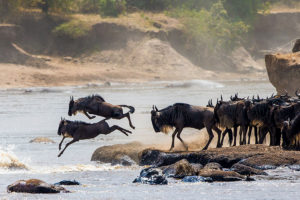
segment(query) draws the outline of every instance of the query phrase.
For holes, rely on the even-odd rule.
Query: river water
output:
[[[290,170],[286,168],[281,168],[268,172],[272,175],[268,178],[256,177],[257,181],[253,182],[211,183],[196,183],[190,184],[170,179],[168,186],[154,186],[131,183],[141,170],[140,166],[125,167],[93,162],[90,161],[92,153],[100,146],[140,141],[146,143],[153,143],[165,140],[170,144],[171,140],[170,135],[158,134],[154,132],[151,126],[150,113],[152,105],[162,108],[174,103],[179,102],[205,106],[211,97],[214,103],[222,94],[225,99],[236,92],[245,97],[259,94],[262,98],[275,93],[275,89],[266,81],[224,81],[216,82],[201,80],[194,80],[183,82],[157,82],[124,84],[118,83],[113,83],[109,86],[91,84],[73,87],[39,88],[0,90],[0,199],[7,199],[184,199],[284,199],[300,197],[300,172]],[[81,120],[95,123],[99,118],[90,121],[83,115],[67,117],[68,104],[71,94],[75,99],[92,94],[99,94],[104,97],[106,101],[115,104],[126,104],[135,106],[136,111],[132,116],[133,123],[136,127],[132,135],[128,137],[117,131],[105,136],[100,135],[94,139],[77,142],[68,147],[62,157],[58,158],[58,144],[61,139],[56,133],[61,116],[73,120]],[[75,179],[83,184],[79,186],[66,186],[73,193],[47,195],[14,193],[8,194],[6,190],[7,185],[21,179],[37,178],[52,184],[65,179]],[[53,144],[28,143],[34,138],[41,136],[50,138],[56,142]],[[129,128],[127,119],[120,120],[109,120],[110,125],[117,124],[124,128]],[[12,163],[18,165],[25,164],[28,169],[8,169],[6,166]],[[188,129],[181,134],[184,139],[193,135],[196,130]]]

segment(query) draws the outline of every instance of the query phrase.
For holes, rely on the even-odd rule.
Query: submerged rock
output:
[[[209,177],[214,181],[226,181],[224,182],[231,181],[241,181],[246,180],[246,177],[243,176],[236,172],[232,171],[213,170],[210,169],[204,169],[200,171],[198,175],[204,177]]]
[[[8,186],[7,187],[7,191],[10,192],[33,193],[51,193],[70,192],[64,188],[60,186],[56,186],[37,179],[30,179],[28,180],[20,180]]]
[[[236,163],[238,164],[234,164],[231,168],[231,170],[236,172],[242,175],[268,175],[267,173],[262,170],[253,168],[242,164]]]
[[[195,176],[185,176],[182,180],[182,182],[190,183],[201,182],[213,182],[213,179],[209,177]]]
[[[54,184],[55,185],[79,185],[81,184],[77,181],[75,180],[71,181],[73,180],[63,180]]]
[[[45,137],[37,137],[29,141],[31,143],[55,143],[52,139]]]
[[[154,185],[165,185],[169,183],[164,175],[160,175],[159,171],[157,169],[153,168],[149,167],[151,168],[147,168],[143,169],[140,173],[140,176],[136,178],[133,182],[134,183],[140,183]]]

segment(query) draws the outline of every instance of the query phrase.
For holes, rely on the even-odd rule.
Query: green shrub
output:
[[[56,35],[59,36],[68,37],[72,39],[74,39],[86,36],[89,32],[91,28],[89,25],[84,22],[76,20],[74,20],[61,24],[55,28],[52,32]]]
[[[99,0],[99,11],[101,16],[109,16],[116,17],[120,14],[125,12],[126,8],[126,1],[124,0]]]

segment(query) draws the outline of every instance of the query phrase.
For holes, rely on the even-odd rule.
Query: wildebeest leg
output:
[[[239,145],[242,145],[243,143],[243,136],[242,138],[243,131],[242,126],[240,126],[239,131]]]
[[[252,131],[253,127],[254,126],[250,126],[249,128],[248,135],[248,144],[250,144],[251,136]]]
[[[84,109],[83,112],[89,119],[94,119],[96,117],[94,116],[89,116],[89,115]]]
[[[61,150],[61,146],[63,142],[66,137],[64,135],[60,143],[59,144],[59,150]]]
[[[69,145],[70,145],[75,142],[80,141],[77,139],[73,139],[73,140],[66,144],[65,148],[59,153],[58,157],[60,157]]]
[[[118,130],[123,133],[127,136],[129,135],[126,133],[130,133],[131,135],[132,132],[128,130],[123,128],[116,125],[115,125],[111,127],[107,130],[107,131],[102,134],[105,134],[106,135],[111,133],[112,132],[116,130]]]
[[[246,143],[246,136],[248,128],[248,126],[244,125],[240,128],[242,128],[243,135],[243,139],[242,144],[245,145]]]
[[[268,129],[266,128],[260,127],[260,135],[259,144],[263,144],[264,141],[267,133],[268,133]]]
[[[171,146],[169,150],[170,152],[174,147],[174,143],[175,137],[178,131],[178,129],[176,128],[172,135],[172,142]]]
[[[223,145],[223,144],[225,136],[227,133],[229,129],[226,128],[223,132],[222,134],[221,145],[222,147]]]
[[[258,136],[257,127],[255,125],[254,128],[255,140],[255,144],[258,144]]]
[[[188,147],[185,143],[180,136],[181,133],[183,129],[182,128],[178,130],[177,137],[182,143],[186,150],[187,151],[188,151]]]
[[[236,142],[237,132],[237,126],[234,126],[234,141],[233,146],[236,146]]]
[[[133,126],[131,121],[129,111],[128,113],[122,114],[121,114],[118,116],[113,117],[116,119],[121,119],[125,117],[128,119],[130,127],[134,129],[136,128]]]
[[[212,129],[216,132],[218,136],[217,147],[218,148],[222,147],[220,139],[221,139],[221,135],[222,131],[218,128],[215,126],[213,126]]]
[[[202,150],[206,150],[211,142],[214,136],[211,128],[206,127],[207,131],[209,135],[209,139],[206,145]]]

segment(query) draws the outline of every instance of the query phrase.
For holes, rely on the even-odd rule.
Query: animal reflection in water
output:
[[[79,121],[71,121],[63,119],[61,119],[58,130],[58,135],[62,135],[63,136],[62,140],[59,145],[59,150],[61,150],[61,146],[65,138],[69,137],[73,139],[71,141],[65,145],[64,149],[59,153],[58,157],[60,157],[69,145],[80,140],[89,139],[94,138],[100,134],[104,134],[106,135],[116,130],[118,130],[128,136],[128,133],[131,133],[131,131],[127,130],[116,125],[109,127],[108,123],[104,120],[102,120],[97,123],[95,123],[91,124]]]
[[[109,103],[105,102],[105,101],[101,96],[97,95],[94,95],[86,97],[82,98],[77,99],[79,100],[74,101],[73,97],[70,98],[68,115],[70,116],[75,115],[78,113],[76,112],[81,112],[86,115],[89,119],[91,119],[95,118],[95,116],[91,116],[88,114],[91,114],[101,116],[107,119],[121,119],[125,117],[128,119],[130,127],[134,129],[135,128],[132,124],[129,113],[134,113],[135,110],[134,107],[126,105],[113,105]],[[124,114],[123,111],[122,107],[126,107],[130,111]]]
[[[188,151],[188,147],[185,143],[180,136],[182,129],[186,127],[195,128],[200,130],[205,127],[209,135],[209,139],[206,145],[203,150],[207,149],[212,140],[214,136],[212,130],[216,131],[218,135],[217,147],[220,147],[220,141],[221,131],[215,126],[214,117],[214,112],[213,108],[207,107],[195,106],[181,103],[177,103],[161,110],[158,110],[156,106],[153,106],[151,113],[151,118],[153,127],[156,132],[167,132],[175,126],[175,130],[172,135],[172,142],[171,146],[170,151],[174,148],[174,143],[175,135],[179,139]]]

